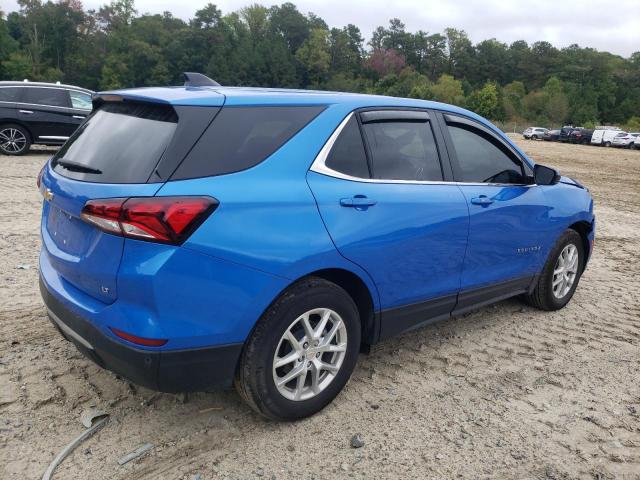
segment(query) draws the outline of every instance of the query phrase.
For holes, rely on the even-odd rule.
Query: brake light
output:
[[[183,243],[194,230],[214,211],[218,204],[217,200],[210,197],[141,197],[139,198],[120,198],[91,200],[86,203],[81,214],[82,219],[108,233],[143,240],[177,245]]]

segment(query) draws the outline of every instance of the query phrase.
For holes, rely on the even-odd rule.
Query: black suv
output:
[[[0,82],[0,153],[8,155],[21,155],[26,153],[32,144],[62,145],[92,110],[92,91],[78,87],[67,85],[24,81],[26,82]]]

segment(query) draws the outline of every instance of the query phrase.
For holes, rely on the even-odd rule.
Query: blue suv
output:
[[[140,385],[165,392],[192,391],[234,385],[252,408],[273,419],[298,419],[318,412],[342,390],[354,368],[359,352],[388,337],[516,295],[544,311],[563,308],[572,297],[592,251],[595,222],[592,198],[586,188],[548,167],[535,164],[492,124],[470,112],[453,106],[421,100],[325,92],[223,87],[199,78],[179,87],[133,89],[94,94],[92,114],[43,168],[38,181],[44,198],[42,219],[41,290],[50,318],[62,334],[96,363]]]

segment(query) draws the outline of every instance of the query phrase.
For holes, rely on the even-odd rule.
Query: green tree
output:
[[[464,93],[462,84],[459,80],[455,80],[451,75],[443,74],[434,85],[432,85],[430,89],[434,100],[445,103],[453,104],[462,106],[464,103]]]
[[[328,76],[331,59],[329,39],[329,32],[322,29],[313,29],[310,36],[296,52],[296,57],[307,70],[310,84],[318,87]]]
[[[473,92],[467,100],[468,108],[480,115],[487,118],[495,120],[499,120],[501,116],[498,89],[495,83],[487,82],[482,88]]]

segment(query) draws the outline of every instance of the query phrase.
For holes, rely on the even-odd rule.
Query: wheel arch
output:
[[[379,322],[376,314],[374,301],[372,293],[363,279],[358,275],[351,271],[341,268],[327,268],[312,272],[307,275],[322,278],[339,286],[345,290],[352,298],[358,309],[361,321],[361,327],[362,333],[361,337],[363,345],[370,345],[377,342],[379,334]]]
[[[593,229],[593,225],[586,221],[582,220],[574,223],[567,228],[574,230],[580,235],[582,240],[584,253],[585,253],[585,259],[590,258],[591,252],[591,245],[589,239],[589,235]],[[583,271],[586,267],[586,260],[583,265]]]

